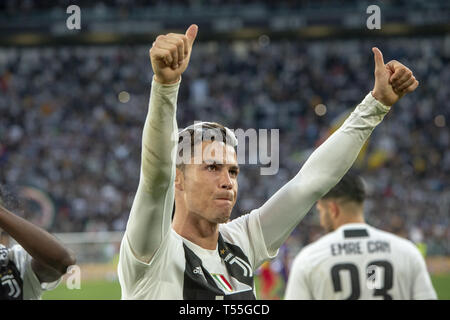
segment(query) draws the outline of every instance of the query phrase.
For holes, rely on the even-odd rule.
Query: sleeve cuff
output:
[[[161,94],[172,94],[177,92],[179,88],[181,81],[181,77],[179,81],[173,84],[163,84],[156,81],[155,80],[154,76],[153,75],[152,84],[152,89]]]
[[[373,97],[372,92],[369,92],[366,96],[363,101],[363,103],[368,105],[368,106],[376,108],[384,111],[387,113],[391,108],[391,106],[387,106],[382,103]]]

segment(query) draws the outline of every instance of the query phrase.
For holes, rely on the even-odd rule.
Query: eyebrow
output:
[[[209,160],[211,161],[205,160],[204,159],[203,164],[208,165],[214,165],[222,167],[222,166],[226,165],[230,166],[230,169],[232,169],[240,171],[240,169],[239,165],[233,165],[235,164],[230,165],[216,162],[215,160]]]

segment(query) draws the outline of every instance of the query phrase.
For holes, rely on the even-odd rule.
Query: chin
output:
[[[215,222],[220,224],[228,222],[230,218],[231,214],[231,212],[226,212],[228,213],[222,213],[216,217]]]
[[[221,224],[225,223],[229,221],[229,216],[222,216],[215,219],[215,221],[216,223]]]

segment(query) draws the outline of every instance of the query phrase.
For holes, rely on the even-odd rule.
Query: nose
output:
[[[229,170],[224,170],[224,172],[221,176],[220,185],[220,187],[227,190],[231,190],[233,187],[233,182],[228,171]]]

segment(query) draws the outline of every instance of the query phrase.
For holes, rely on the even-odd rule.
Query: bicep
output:
[[[173,185],[162,189],[159,191],[156,190],[151,192],[140,183],[134,200],[126,230],[126,235],[131,249],[136,258],[144,262],[148,263],[161,244],[164,237],[170,229],[171,216],[174,200],[174,189]]]
[[[276,193],[260,208],[261,216],[261,222],[267,246],[273,249],[278,248],[287,238],[292,231],[309,211],[317,200],[337,184],[344,174],[348,171],[356,157],[360,149],[362,143],[358,143],[356,138],[351,134],[338,130],[320,146],[311,155],[294,178],[292,179]]]
[[[265,203],[259,209],[261,227],[266,245],[271,251],[275,251],[280,247],[290,234],[311,208],[320,195],[305,180],[300,177],[296,177],[290,181],[278,191]]]

